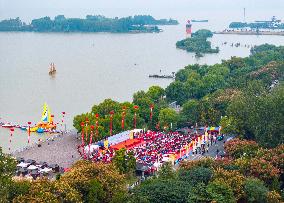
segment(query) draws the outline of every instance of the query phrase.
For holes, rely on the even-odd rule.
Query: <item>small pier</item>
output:
[[[159,74],[151,74],[150,73],[149,78],[155,78],[170,79],[174,79],[175,77],[175,72],[171,72],[173,73],[171,75]],[[161,69],[160,72],[161,74]]]

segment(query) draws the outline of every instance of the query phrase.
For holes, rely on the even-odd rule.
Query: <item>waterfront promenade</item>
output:
[[[62,135],[61,134],[51,137],[45,141],[40,143],[40,147],[36,144],[23,150],[14,152],[13,155],[15,157],[21,157],[25,159],[32,159],[38,162],[43,161],[49,164],[58,164],[60,167],[67,168],[80,159],[79,154],[77,150],[77,146],[81,143],[77,136],[76,132],[69,132]]]

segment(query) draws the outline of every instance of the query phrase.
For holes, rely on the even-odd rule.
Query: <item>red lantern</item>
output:
[[[158,122],[156,125],[156,129],[159,130],[160,128],[160,124]]]
[[[89,145],[89,151],[90,153],[90,148],[92,141],[93,136],[94,126],[92,125],[90,126],[91,128],[90,140]]]
[[[28,122],[28,143],[30,143],[30,128],[31,122]]]
[[[64,118],[66,113],[64,112],[62,112],[62,117],[61,124],[61,128],[63,128],[64,122]],[[66,124],[65,126],[65,132],[66,130]],[[62,132],[63,134],[63,129]]]
[[[136,105],[134,107],[135,112],[134,113],[134,128],[136,128],[136,124],[137,120],[136,109],[137,111],[139,107]]]
[[[150,106],[150,121],[152,121],[153,114],[153,110],[154,106],[152,103]]]
[[[83,122],[81,122],[81,130],[82,142],[82,146],[84,146],[84,129],[85,123]]]
[[[99,114],[96,114],[96,137],[98,137],[98,129],[99,125],[98,124]]]

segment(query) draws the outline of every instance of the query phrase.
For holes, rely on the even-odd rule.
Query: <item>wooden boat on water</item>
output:
[[[56,64],[52,63],[50,65],[49,75],[54,75],[56,72],[55,65]]]
[[[174,75],[159,75],[155,74],[153,75],[149,75],[150,78],[159,78],[172,79],[174,78]]]

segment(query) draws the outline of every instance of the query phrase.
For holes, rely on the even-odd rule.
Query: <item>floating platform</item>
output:
[[[155,74],[153,75],[149,75],[149,78],[159,78],[170,79],[174,79],[175,78],[174,75],[159,75]]]

